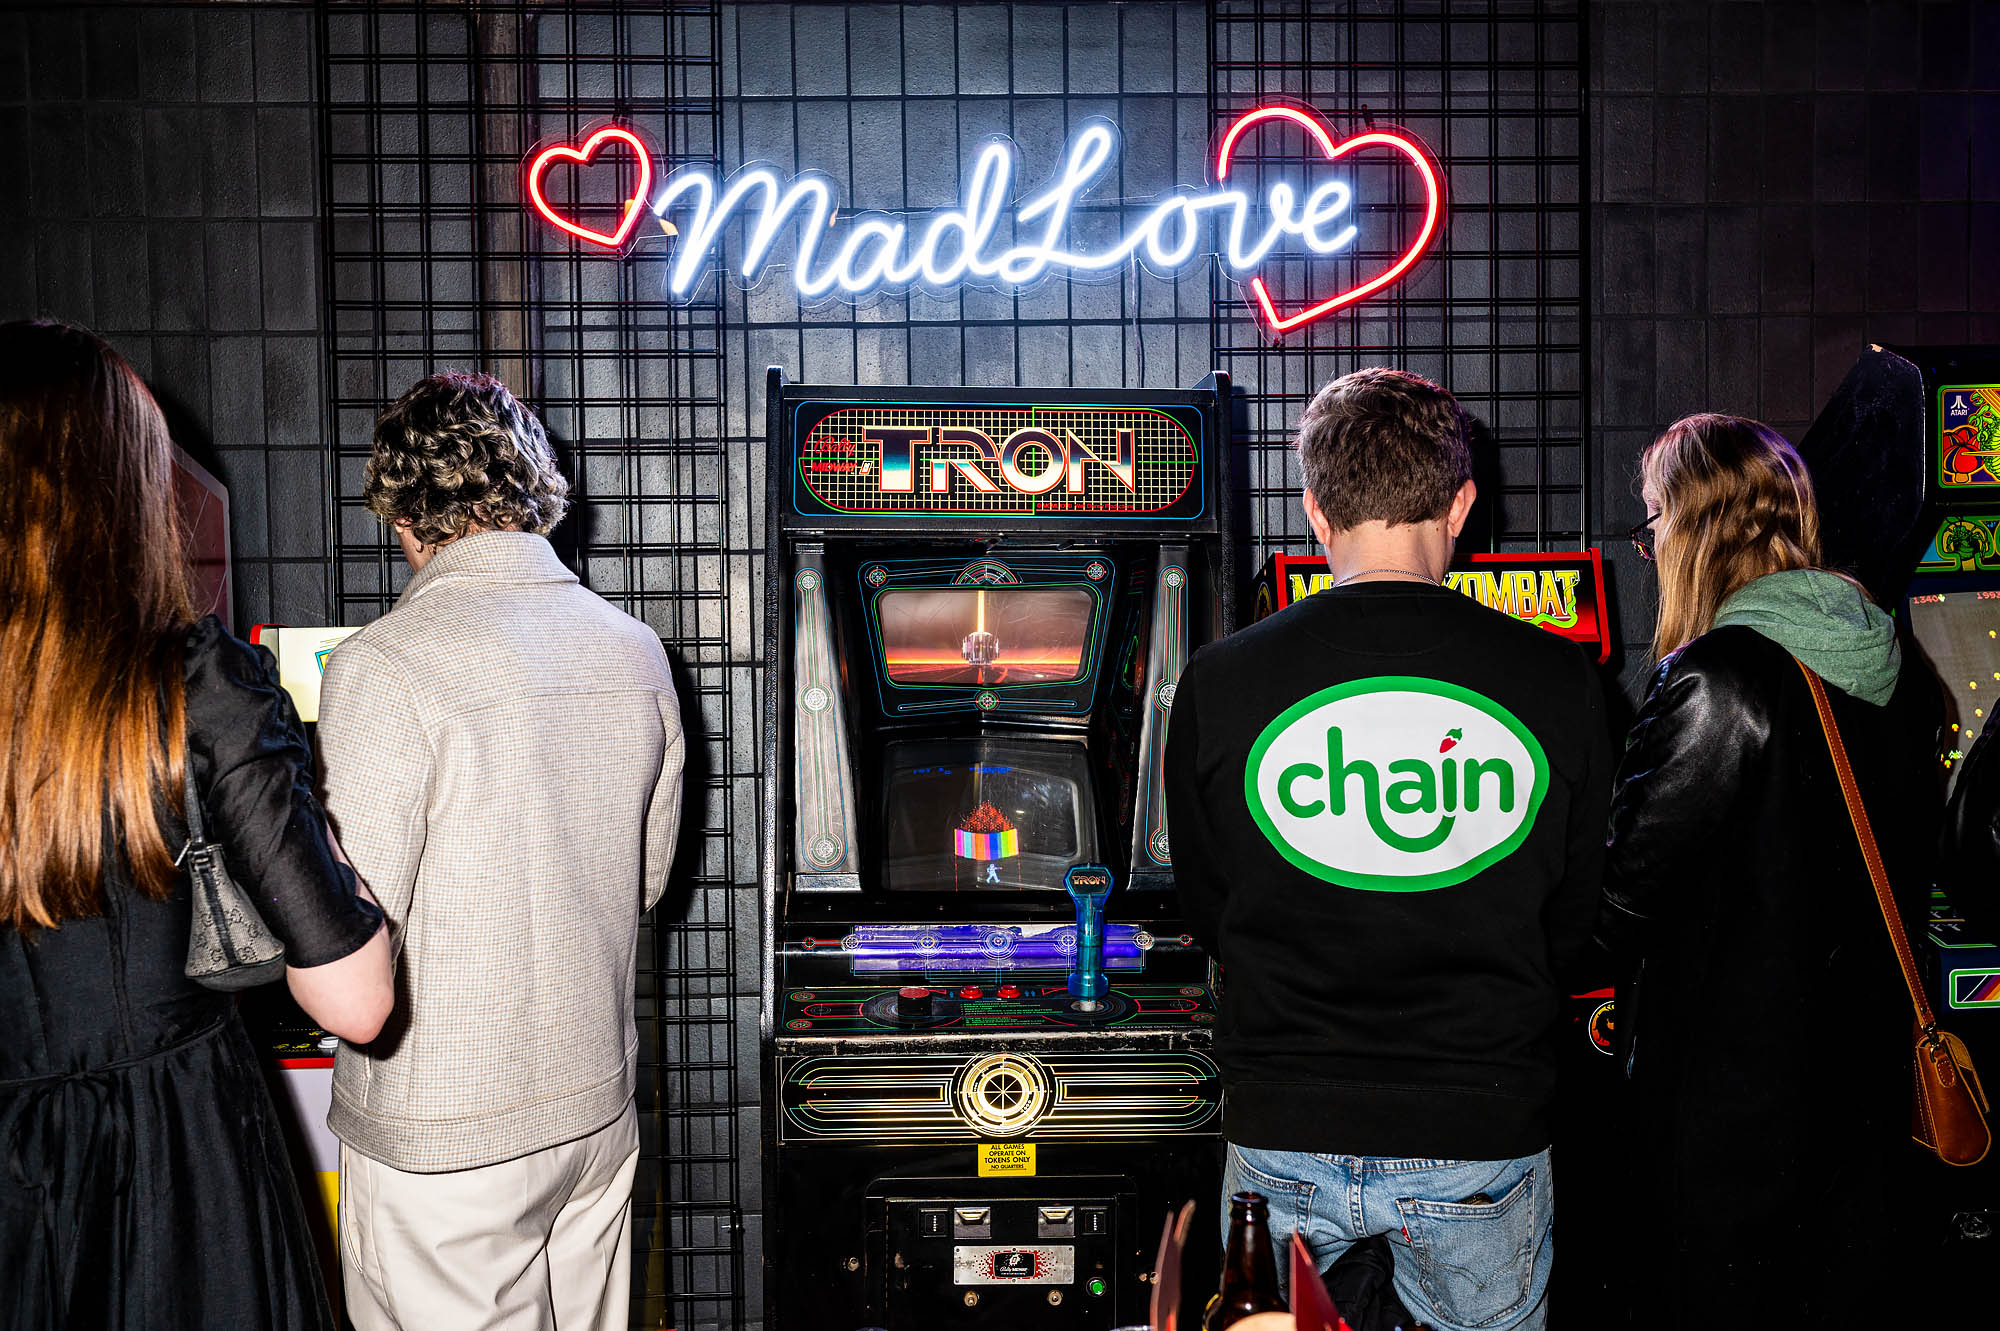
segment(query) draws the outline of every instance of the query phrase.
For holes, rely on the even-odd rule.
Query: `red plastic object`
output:
[[[1018,985],[1011,983],[1004,983],[997,989],[997,997],[1004,999],[1018,999],[1021,995],[1021,991]]]
[[[984,995],[981,987],[977,985],[966,985],[959,990],[958,995],[961,999],[970,1000],[979,999]]]

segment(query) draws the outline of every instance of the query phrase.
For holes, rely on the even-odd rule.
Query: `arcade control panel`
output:
[[[854,1036],[917,1033],[980,1035],[1117,1029],[1122,1032],[1190,1030],[1213,1026],[1216,1006],[1206,983],[1205,962],[1186,935],[1157,935],[1140,924],[1100,921],[1096,936],[1080,939],[1077,924],[983,923],[857,925],[836,939],[805,932],[787,940],[784,974],[796,984],[780,994],[779,1030],[791,1036]],[[1079,949],[1095,956],[1095,967],[1077,966]]]
[[[1156,935],[1140,923],[1092,921],[1102,897],[1080,901],[1077,923],[859,923],[837,938],[788,930],[777,1013],[780,1138],[788,1143],[977,1143],[1009,1138],[1057,1141],[1212,1132],[1220,1101],[1219,1075],[1208,1052],[1217,1013],[1203,955],[1185,935]]]
[[[1206,986],[1165,984],[1113,985],[1092,1012],[1081,1011],[1061,975],[1013,975],[941,983],[930,980],[891,987],[836,985],[790,990],[784,995],[780,1028],[790,1034],[828,1035],[926,1031],[969,1034],[1100,1029],[1166,1030],[1213,1025],[1216,1012]]]

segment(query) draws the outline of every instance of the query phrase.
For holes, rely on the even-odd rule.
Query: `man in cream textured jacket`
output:
[[[364,485],[368,508],[393,527],[415,575],[390,612],[342,643],[325,668],[319,728],[327,804],[346,853],[388,914],[399,945],[397,1010],[376,1042],[338,1052],[329,1125],[341,1141],[340,1246],[348,1313],[358,1331],[549,1327],[620,1331],[628,1324],[630,1200],[636,1162],[634,978],[638,917],[662,895],[679,816],[683,747],[677,700],[659,637],[581,586],[543,537],[565,512],[567,491],[540,423],[494,378],[443,373],[419,382],[380,418]]]

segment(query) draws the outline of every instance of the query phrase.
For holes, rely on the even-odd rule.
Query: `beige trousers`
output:
[[[347,1312],[356,1331],[620,1331],[629,1326],[630,1201],[638,1154],[636,1109],[630,1103],[620,1118],[589,1136],[491,1166],[431,1174],[400,1172],[343,1145],[340,1155],[339,1244]]]

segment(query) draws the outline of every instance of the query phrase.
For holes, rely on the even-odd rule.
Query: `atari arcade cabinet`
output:
[[[1234,627],[1226,489],[1228,381],[1216,373],[1188,392],[798,387],[769,375],[770,596],[767,625],[764,1035],[770,1318],[782,1330],[1109,1327],[1145,1320],[1152,1255],[1166,1211],[1191,1199],[1213,1208],[1219,1184],[1220,1121],[1209,963],[1179,922],[1163,796],[1163,754],[1174,685],[1192,649]],[[1212,1288],[1213,1256],[1184,1287]]]
[[[1993,718],[2000,699],[2000,347],[1871,348],[1861,355],[1798,446],[1813,475],[1827,565],[1852,572],[1884,608],[1900,609],[1907,642],[1923,654],[1943,685],[1946,719],[1937,754],[1947,790],[1960,760]],[[1948,878],[1933,887],[1931,919],[1905,921],[1930,986],[1930,1000],[1940,1025],[1965,1041],[1990,1088],[2000,1058],[2000,940],[1975,936],[1954,906],[1954,892],[2000,892],[2000,884],[1957,884]],[[1955,1238],[1982,1237],[1993,1247],[2000,1152],[1971,1169],[1929,1171]]]

